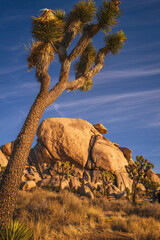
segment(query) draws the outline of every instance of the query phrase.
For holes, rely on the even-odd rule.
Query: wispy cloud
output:
[[[107,123],[114,123],[125,122],[128,124],[132,124],[137,125],[137,127],[149,128],[154,127],[159,127],[159,115],[160,108],[158,104],[160,100],[160,88],[155,90],[143,91],[109,95],[97,96],[83,99],[74,101],[66,101],[58,103],[54,106],[50,106],[47,111],[51,112],[58,109],[59,113],[64,113],[60,116],[70,117],[75,116],[82,118],[87,114],[90,119],[94,119],[96,115],[102,121],[106,121],[107,116]]]
[[[7,46],[6,45],[5,50],[12,52],[20,50],[23,50],[24,52],[24,43],[18,43],[18,44]]]
[[[36,92],[37,90],[38,83],[36,82],[32,82],[34,83],[24,83],[20,84],[15,87],[11,88],[13,89],[8,89],[8,90],[4,92],[5,91],[1,92],[0,90],[0,99],[8,99],[12,97],[14,97],[21,98],[19,97],[24,96],[34,93],[32,92]]]
[[[23,69],[26,69],[26,66],[24,64],[17,66],[13,66],[2,68],[0,70],[0,76],[7,74],[14,73]]]
[[[100,84],[106,82],[106,78],[107,80],[108,81],[117,80],[119,81],[121,79],[126,79],[127,77],[127,80],[137,77],[146,77],[150,76],[159,75],[160,73],[160,68],[149,69],[145,68],[136,68],[134,69],[115,70],[107,70],[100,73],[96,78],[99,80],[95,81],[95,84]]]
[[[141,49],[139,50],[146,48],[148,52],[148,48],[152,48],[151,49],[154,47],[160,46],[160,41],[155,41],[157,42],[152,42],[148,43],[138,46],[132,48],[128,48],[122,51],[124,52],[122,53],[135,51]]]
[[[143,101],[145,101],[151,99],[159,98],[160,94],[160,89],[156,89],[158,90],[143,91],[130,93],[120,94],[106,95],[94,97],[86,98],[81,100],[65,102],[57,104],[57,106],[59,109],[64,108],[82,107],[87,105],[90,106],[100,105],[103,104],[116,102],[122,100],[126,100],[124,101],[130,100],[137,100],[136,102],[134,101],[134,105],[137,102],[137,105],[140,100]],[[52,110],[53,106],[51,106],[50,105],[49,110]]]

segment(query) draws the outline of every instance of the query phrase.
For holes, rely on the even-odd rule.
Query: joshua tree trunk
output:
[[[43,113],[49,102],[51,101],[45,92],[40,92],[31,108],[31,109],[21,130],[15,142],[13,152],[6,169],[1,182],[0,187],[0,227],[3,231],[6,225],[10,220],[12,218],[17,196],[18,191],[23,173],[29,154],[39,123]],[[54,92],[55,94],[53,99],[51,100],[55,101],[58,96],[63,92],[64,88],[60,88],[57,85]]]
[[[137,198],[137,185],[134,185],[132,188],[132,201],[135,205]]]

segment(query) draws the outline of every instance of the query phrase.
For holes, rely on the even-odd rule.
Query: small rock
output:
[[[85,197],[92,199],[94,198],[94,196],[92,192],[88,186],[83,185],[83,186],[78,189],[78,193],[83,196],[87,196]]]
[[[2,167],[6,167],[8,163],[8,160],[7,159],[1,150],[0,151],[0,164]]]
[[[95,124],[93,125],[96,130],[100,133],[102,134],[106,134],[107,133],[107,129],[101,124]]]
[[[86,171],[86,169],[83,174],[83,179],[87,181],[88,182],[92,181],[91,180],[91,176],[90,171]]]
[[[25,181],[27,182],[22,182],[20,188],[20,189],[24,191],[29,190],[36,188],[36,184],[35,181]]]
[[[78,187],[81,187],[81,182],[80,182],[78,177],[71,176],[69,186],[70,184],[70,188],[73,189],[74,187],[74,191],[77,191]]]
[[[9,156],[12,154],[13,149],[14,145],[14,141],[13,141],[11,142],[10,142],[2,146],[2,149],[3,153],[4,153]]]

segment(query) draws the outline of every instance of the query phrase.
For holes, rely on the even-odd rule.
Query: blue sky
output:
[[[127,0],[129,1],[122,1],[121,9],[124,11],[119,23],[113,31],[123,29],[127,37],[127,42],[120,54],[116,56],[107,56],[104,67],[101,71],[94,79],[94,86],[91,91],[86,93],[78,91],[68,93],[64,92],[53,105],[46,109],[42,119],[54,117],[82,118],[92,123],[101,123],[109,130],[105,136],[110,140],[119,144],[130,148],[133,152],[132,156],[135,161],[135,155],[142,155],[155,165],[155,172],[160,172],[160,16],[160,0]],[[31,16],[38,16],[42,8],[55,9],[63,8],[67,12],[77,2],[72,0],[61,0],[57,1],[51,0],[30,0],[26,1],[14,0],[0,0],[1,5],[0,12],[0,29],[1,33],[0,56],[0,146],[15,139],[19,132],[22,126],[26,116],[39,90],[39,83],[35,80],[34,71],[27,73],[26,51],[23,44],[28,45],[32,38],[31,33]],[[50,68],[50,72],[52,79],[52,86],[58,80],[59,69],[58,58]],[[103,34],[100,32],[94,40],[95,46],[99,49],[103,44]],[[74,79],[73,65],[70,75],[70,79]],[[96,1],[98,7],[102,1]]]

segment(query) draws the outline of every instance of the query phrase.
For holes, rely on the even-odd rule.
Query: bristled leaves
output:
[[[111,31],[111,28],[115,26],[118,22],[118,19],[120,15],[120,11],[115,1],[110,1],[112,2],[107,1],[103,1],[103,5],[100,8],[97,14],[98,23],[101,28],[108,31]]]
[[[83,0],[81,1],[80,1],[76,4],[74,6],[72,10],[68,13],[67,18],[67,25],[69,25],[73,22],[80,20],[83,25],[88,23],[92,21],[93,21],[96,11],[96,6],[94,1],[90,0],[87,1]]]
[[[64,21],[65,19],[65,11],[61,9],[57,10],[54,10],[53,12],[55,16],[56,17],[61,20]]]
[[[96,52],[95,48],[92,42],[90,42],[80,57],[79,61],[75,64],[75,70],[76,78],[78,78],[84,74],[85,74],[90,70],[94,63],[95,62]],[[91,89],[93,85],[93,83],[92,79],[88,79],[88,81],[79,89],[82,91],[87,91]]]
[[[33,233],[25,224],[21,223],[16,220],[15,221],[11,221],[7,226],[6,231],[5,229],[4,235],[1,231],[0,233],[0,237],[1,235],[2,240],[32,240],[33,238]]]
[[[116,33],[115,34],[113,33],[109,35],[106,35],[105,40],[107,46],[110,52],[115,55],[120,52],[120,51],[122,47],[125,43],[126,41],[126,37],[123,31],[121,30]]]
[[[54,50],[50,43],[45,43],[37,41],[38,42],[32,41],[32,46],[28,50],[29,54],[27,58],[28,64],[28,70],[31,70],[32,68],[37,66],[37,63],[39,63],[39,61],[42,61],[44,66],[51,62],[54,58]],[[43,67],[42,65],[41,67]]]
[[[52,10],[47,10],[45,9],[39,17],[34,17],[32,18],[33,22],[32,29],[33,37],[37,39],[36,40],[47,43],[49,42],[53,44],[61,40],[63,36],[64,32],[64,28],[65,24],[64,21],[59,18],[53,14]],[[60,13],[59,11],[58,15],[60,18]],[[62,14],[61,15],[62,17]]]

